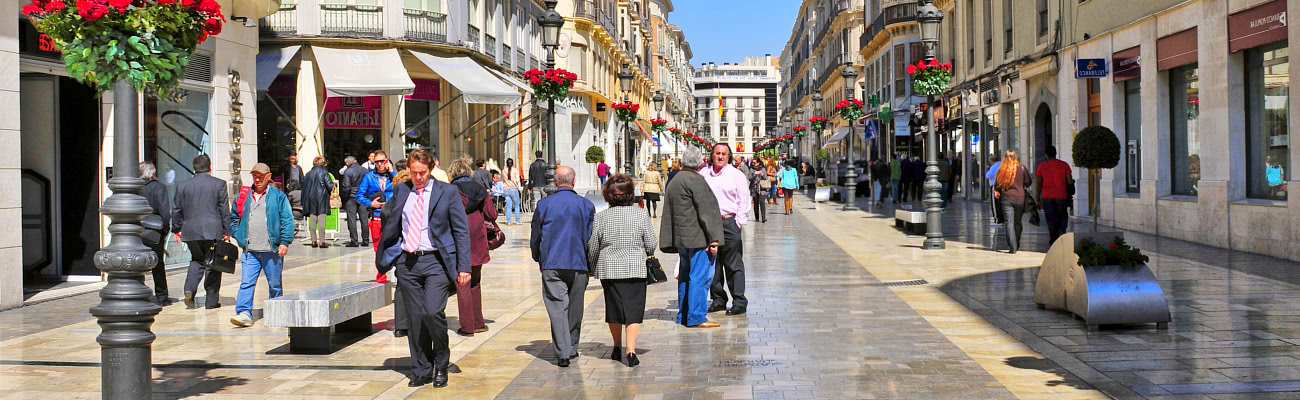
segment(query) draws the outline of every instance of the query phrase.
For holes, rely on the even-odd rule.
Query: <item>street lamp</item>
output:
[[[543,29],[542,46],[548,51],[544,67],[548,70],[555,68],[555,52],[559,45],[559,33],[566,20],[555,10],[558,0],[545,0],[546,11],[538,17],[538,23]],[[547,180],[544,192],[548,195],[555,192],[556,188],[554,181],[555,171],[558,164],[556,149],[557,136],[555,130],[555,99],[549,99],[548,104],[547,125],[546,132],[547,168],[545,175]]]
[[[662,112],[664,105],[664,98],[661,91],[656,91],[654,96],[652,97],[652,101],[654,104],[656,112],[656,118],[662,119]],[[661,155],[662,138],[658,130],[655,132],[656,138],[656,153],[655,162],[657,162]]]
[[[794,151],[798,156],[802,156],[802,150],[801,146],[802,142],[802,138],[795,134],[795,142]],[[798,108],[794,111],[797,117],[794,125],[802,124],[804,120],[803,118],[805,111],[803,108]]]
[[[926,178],[923,188],[925,192],[923,203],[926,209],[926,238],[923,244],[923,249],[944,249],[946,245],[942,230],[943,199],[940,193],[942,185],[938,180],[938,149],[939,145],[934,118],[934,97],[931,93],[927,98],[927,106],[926,117],[927,121]],[[925,48],[924,61],[928,63],[936,58],[939,25],[944,17],[943,12],[933,5],[931,0],[923,0],[917,12],[917,19],[921,27],[921,41]]]
[[[623,62],[621,71],[617,75],[620,86],[623,92],[623,99],[624,103],[630,102],[628,94],[632,89],[633,80],[635,76],[629,69],[629,64]],[[631,134],[628,131],[628,127],[629,121],[624,121],[624,135],[626,148],[625,159],[625,172],[630,176],[634,175],[633,171],[634,167],[633,153],[634,146]]]
[[[675,103],[670,112],[673,118],[674,118],[673,123],[676,127],[680,125],[679,121],[681,113],[680,109]],[[679,145],[675,139],[674,145],[675,155]],[[662,147],[662,141],[661,144]]]
[[[854,149],[853,140],[856,135],[853,127],[854,121],[850,120],[848,122],[849,133],[846,138],[847,148],[846,154],[847,158],[847,170],[845,176],[845,200],[843,210],[850,211],[857,209],[855,204],[856,180],[857,175],[853,157]],[[847,63],[841,72],[841,76],[844,83],[845,99],[850,100],[854,100],[854,88],[858,75],[857,71],[852,63]]]
[[[823,106],[824,98],[819,90],[812,95],[813,107],[812,116],[819,116]],[[821,133],[816,131],[815,149],[813,149],[814,160],[817,152],[822,148],[821,138]],[[820,165],[818,170],[825,172],[825,165]]]
[[[791,133],[792,124],[792,120],[788,112],[783,118],[783,130],[781,134],[782,135]],[[788,160],[790,155],[789,144],[784,144],[781,146],[786,147],[786,155]],[[779,139],[782,136],[778,136]]]

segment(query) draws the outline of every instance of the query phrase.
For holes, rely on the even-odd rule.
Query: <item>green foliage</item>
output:
[[[829,153],[827,149],[823,148],[818,150],[814,153],[814,157],[816,161],[822,162],[826,161],[829,157]]]
[[[603,161],[605,157],[603,148],[599,146],[593,146],[595,145],[589,147],[586,151],[585,158],[586,162],[594,164]]]
[[[950,72],[946,69],[931,67],[918,71],[912,78],[912,90],[914,94],[923,96],[936,95],[940,95],[949,85],[951,78]]]
[[[1146,255],[1142,254],[1139,249],[1126,244],[1123,238],[1118,237],[1105,248],[1092,240],[1084,239],[1075,251],[1079,258],[1079,265],[1088,266],[1119,265],[1125,267],[1132,267],[1146,263],[1150,260]]]
[[[1090,169],[1108,169],[1116,167],[1121,157],[1121,146],[1117,137],[1110,129],[1100,126],[1092,126],[1084,129],[1077,134],[1074,140],[1072,151],[1073,162],[1076,167]]]

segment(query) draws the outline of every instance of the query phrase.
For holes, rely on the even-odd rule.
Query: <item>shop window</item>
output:
[[[407,152],[418,149],[426,150],[435,156],[439,156],[439,148],[438,115],[431,113],[439,107],[439,102],[422,100],[407,100],[405,106],[406,135],[405,146]]]
[[[1125,142],[1121,144],[1123,148],[1123,158],[1125,162],[1125,170],[1126,192],[1131,193],[1140,193],[1141,167],[1141,155],[1140,150],[1142,129],[1141,81],[1139,77],[1126,80],[1123,84],[1124,90]]]
[[[1247,50],[1246,55],[1246,71],[1247,169],[1247,195],[1251,198],[1282,200],[1287,199],[1286,184],[1289,163],[1289,134],[1288,123],[1289,101],[1289,71],[1288,50],[1286,41]]]
[[[1170,70],[1169,77],[1172,138],[1171,150],[1172,194],[1196,196],[1197,192],[1197,184],[1200,178],[1200,163],[1198,127],[1199,104],[1198,81],[1198,69],[1195,63]]]
[[[173,102],[145,95],[145,124],[143,138],[143,159],[155,163],[158,180],[167,186],[169,199],[174,198],[177,184],[195,176],[192,164],[195,156],[212,153],[212,144],[209,108],[210,92],[185,90],[183,101]],[[188,261],[191,257],[185,246],[170,245],[164,262],[170,264]]]
[[[1018,146],[1019,142],[1019,133],[1018,129],[1020,124],[1020,105],[1018,102],[1003,104],[1002,114],[1005,119],[1003,126],[1003,130],[1007,143],[1006,149],[1020,151]]]

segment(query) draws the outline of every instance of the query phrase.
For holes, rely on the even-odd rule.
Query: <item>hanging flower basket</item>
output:
[[[951,79],[951,63],[945,63],[941,64],[932,58],[928,64],[924,61],[918,61],[918,63],[907,67],[906,72],[911,76],[912,82],[912,90],[914,94],[926,96],[939,95],[948,87]]]
[[[556,68],[545,70],[531,69],[525,73],[525,77],[530,83],[534,92],[536,99],[541,101],[560,100],[567,98],[568,92],[573,86],[577,78],[577,75],[563,69]]]
[[[675,128],[669,128],[668,131],[671,137],[676,140],[680,140],[681,138],[681,131],[677,128],[673,127]]]
[[[781,141],[784,143],[788,143],[792,142],[795,136],[794,136],[790,134],[786,134],[781,137]]]
[[[828,120],[823,117],[811,117],[808,121],[811,125],[812,130],[818,133],[822,132],[826,127]]]
[[[621,103],[614,103],[611,107],[615,109],[617,120],[624,122],[631,122],[636,120],[638,116],[639,106],[640,105],[629,102],[625,102]]]
[[[654,118],[656,119],[650,119],[649,121],[651,124],[651,130],[655,132],[662,132],[666,130],[667,126],[667,121],[663,119]]]
[[[863,116],[863,102],[859,100],[854,99],[852,100],[843,100],[838,103],[835,109],[839,116],[846,121],[855,121],[859,119]]]
[[[62,53],[66,69],[73,78],[96,89],[100,93],[110,89],[116,81],[126,80],[138,90],[165,98],[177,98],[180,92],[175,92],[196,46],[210,37],[221,33],[225,19],[216,0],[75,0],[32,0],[20,10],[30,17],[37,30],[49,36]]]
[[[796,137],[804,137],[808,128],[805,126],[796,126],[792,128],[792,129]]]

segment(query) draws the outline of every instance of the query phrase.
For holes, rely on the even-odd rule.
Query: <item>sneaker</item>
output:
[[[248,327],[252,326],[254,322],[250,314],[246,312],[238,314],[230,320],[232,324],[241,327]]]

